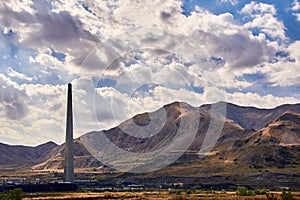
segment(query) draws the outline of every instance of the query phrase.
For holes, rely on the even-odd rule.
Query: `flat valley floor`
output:
[[[156,191],[150,192],[104,192],[98,193],[88,192],[80,193],[82,192],[70,193],[49,193],[29,194],[25,195],[24,200],[34,199],[39,200],[53,199],[56,200],[69,200],[73,199],[78,200],[84,200],[111,199],[134,200],[143,200],[147,199],[152,200],[158,200],[162,199],[171,200],[185,200],[190,199],[194,200],[201,199],[216,200],[218,199],[223,200],[230,199],[228,200],[249,199],[247,200],[256,199],[256,200],[263,199],[268,199],[266,195],[246,196],[237,196],[235,192],[217,192],[205,194],[205,193],[192,194],[188,194],[185,192],[178,192],[175,194],[170,194],[170,192],[162,191],[164,192]],[[281,200],[281,192],[268,192],[272,193],[274,198],[278,200]],[[300,192],[292,192],[292,199],[300,200]]]

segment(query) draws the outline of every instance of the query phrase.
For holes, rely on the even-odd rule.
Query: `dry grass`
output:
[[[107,199],[142,200],[146,199],[153,200],[158,200],[162,199],[171,200],[201,199],[208,199],[214,200],[218,199],[223,200],[249,200],[253,199],[260,200],[267,199],[265,195],[247,196],[238,196],[233,192],[221,193],[207,194],[203,193],[195,194],[187,194],[183,192],[175,194],[170,194],[167,192],[161,192],[156,191],[152,192],[112,192],[92,193],[88,192],[84,193],[44,193],[42,194],[29,196],[23,199],[39,199],[43,200],[49,199],[60,200],[83,199],[81,200],[100,199]],[[300,200],[300,192],[294,192],[292,197],[296,200]],[[279,196],[280,196],[280,193],[275,193]],[[277,198],[279,200],[282,198]]]

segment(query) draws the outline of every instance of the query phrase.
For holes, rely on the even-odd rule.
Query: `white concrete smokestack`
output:
[[[64,169],[64,181],[73,183],[74,181],[74,158],[73,139],[73,121],[72,102],[72,86],[70,82],[68,85],[67,110],[66,129],[65,152]]]

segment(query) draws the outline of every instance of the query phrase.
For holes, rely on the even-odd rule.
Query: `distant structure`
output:
[[[74,183],[74,158],[73,139],[73,121],[72,102],[72,85],[70,82],[68,85],[67,105],[67,110],[66,129],[66,133],[65,148],[64,171],[64,181],[67,182]]]

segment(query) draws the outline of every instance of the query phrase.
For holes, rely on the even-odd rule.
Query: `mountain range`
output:
[[[100,172],[109,168],[94,157],[90,152],[89,147],[85,146],[85,138],[89,136],[96,136],[102,132],[115,146],[128,151],[139,153],[152,152],[160,149],[174,140],[179,129],[188,132],[194,120],[199,118],[200,122],[197,128],[194,139],[188,149],[174,162],[167,167],[157,171],[151,172],[144,176],[150,177],[169,176],[201,176],[209,174],[214,175],[251,174],[260,172],[289,173],[300,174],[300,104],[290,104],[283,105],[270,109],[261,109],[253,107],[245,107],[223,102],[212,104],[203,105],[199,107],[193,107],[185,103],[175,102],[164,106],[158,110],[152,113],[145,113],[137,115],[129,119],[118,126],[108,130],[88,133],[74,140],[75,160],[75,169],[96,169]],[[11,167],[20,167],[38,170],[58,170],[63,169],[64,144],[58,145],[52,142],[49,142],[36,147],[12,146],[0,144],[0,168]],[[224,107],[226,111],[223,128],[213,148],[203,156],[199,156],[199,151],[203,144],[212,119],[212,107]],[[124,133],[125,129],[135,132],[134,125],[142,126],[146,126],[153,120],[159,120],[162,109],[166,114],[166,118],[162,127],[158,133],[149,137],[137,137]],[[186,119],[184,125],[181,120],[184,116]],[[222,120],[222,116],[218,115],[217,120]],[[143,136],[145,133],[134,133]]]
[[[14,146],[1,143],[0,144],[0,164],[1,168],[10,167],[18,167],[16,166],[25,167],[29,167],[36,163],[36,162],[39,158],[44,156],[50,152],[52,150],[58,146],[58,145],[53,142],[48,142],[35,147],[22,146],[20,145],[14,145]]]

